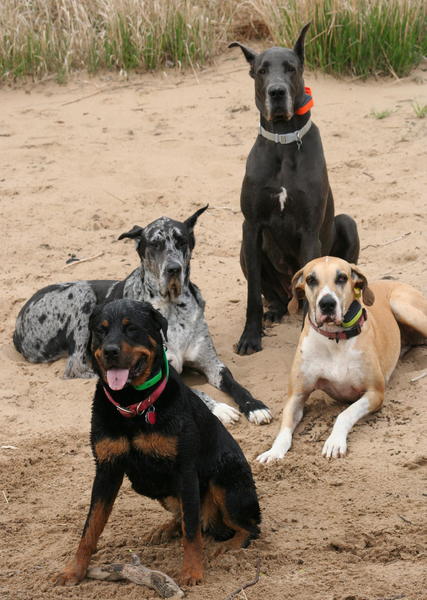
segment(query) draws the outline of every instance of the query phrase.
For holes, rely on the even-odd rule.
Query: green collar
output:
[[[363,309],[360,303],[355,299],[351,304],[348,310],[344,316],[342,321],[341,326],[346,329],[352,328],[361,318],[363,313]]]
[[[151,387],[156,384],[162,379],[163,375],[163,367],[158,373],[143,383],[144,384],[132,386],[135,389],[139,391],[145,390]],[[167,379],[169,372],[169,364],[167,358],[165,349],[163,349],[164,370],[164,374]]]

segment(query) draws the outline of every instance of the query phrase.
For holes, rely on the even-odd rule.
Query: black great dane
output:
[[[334,216],[334,205],[319,130],[311,120],[310,109],[312,102],[304,85],[303,73],[304,61],[304,42],[309,23],[303,28],[293,49],[274,47],[258,54],[238,42],[231,43],[229,47],[239,46],[250,66],[250,75],[255,81],[255,101],[260,113],[260,127],[258,136],[248,158],[241,194],[241,209],[244,215],[241,265],[248,284],[246,323],[236,349],[237,353],[243,355],[260,351],[263,321],[267,325],[280,321],[286,312],[291,295],[290,284],[293,274],[311,260],[322,255],[338,256],[353,264],[357,262],[359,251],[359,240],[355,220],[344,214]],[[265,299],[266,311],[263,316],[262,294]]]

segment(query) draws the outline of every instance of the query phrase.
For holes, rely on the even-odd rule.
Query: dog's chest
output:
[[[313,389],[321,389],[334,398],[339,399],[355,400],[364,393],[364,364],[363,353],[356,347],[356,338],[337,342],[320,335],[311,328],[301,344],[301,369],[306,387]]]

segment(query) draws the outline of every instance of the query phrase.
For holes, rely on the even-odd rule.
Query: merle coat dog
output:
[[[246,323],[235,351],[242,355],[260,351],[263,319],[262,294],[268,307],[264,315],[264,325],[279,322],[287,311],[287,305],[291,297],[291,281],[293,274],[310,260],[326,254],[340,257],[352,263],[358,262],[359,242],[356,224],[352,218],[343,214],[334,217],[334,203],[327,172],[319,131],[315,124],[311,122],[311,101],[305,90],[303,77],[304,57],[304,41],[309,24],[303,28],[293,49],[274,47],[258,54],[240,43],[234,42],[229,46],[239,46],[250,66],[250,75],[255,81],[255,103],[260,112],[260,132],[247,160],[246,170],[241,193],[241,207],[244,217],[241,253],[241,266],[248,283]]]
[[[121,298],[148,301],[163,314],[169,324],[168,358],[175,369],[181,374],[184,365],[194,368],[206,376],[210,384],[230,395],[244,414],[251,422],[259,424],[269,422],[272,418],[269,410],[263,403],[256,399],[234,379],[230,371],[218,358],[204,315],[204,301],[198,288],[190,281],[190,258],[195,244],[194,227],[200,214],[206,211],[206,206],[196,212],[184,222],[179,222],[166,217],[159,218],[144,228],[135,226],[118,239],[129,238],[135,240],[141,264],[123,281],[105,280],[80,281],[63,283],[48,286],[35,293],[22,308],[18,316],[13,340],[16,348],[28,360],[35,363],[53,361],[65,355],[69,356],[64,376],[68,378],[94,376],[87,360],[89,334],[89,319],[97,304]],[[197,392],[209,407],[223,422],[228,423],[238,418],[238,411],[224,403],[218,403],[202,392]]]
[[[167,340],[167,320],[149,304],[126,299],[112,301],[94,310],[91,320],[93,366],[99,377],[93,402],[91,434],[91,445],[96,464],[90,507],[79,546],[74,557],[56,579],[57,584],[74,585],[84,578],[92,555],[109,516],[125,475],[136,492],[157,500],[173,514],[173,519],[148,535],[146,541],[158,544],[182,534],[184,555],[180,581],[187,586],[197,584],[203,579],[203,560],[202,531],[224,542],[230,549],[245,547],[259,534],[260,510],[251,470],[238,444],[216,417],[212,415],[200,399],[181,380],[173,367],[169,367],[163,347],[162,334]]]

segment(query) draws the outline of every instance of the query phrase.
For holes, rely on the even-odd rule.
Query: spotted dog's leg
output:
[[[204,392],[196,389],[191,390],[203,401],[208,408],[225,426],[238,421],[240,417],[239,411],[225,403],[218,402]]]
[[[236,409],[224,403],[216,401],[207,394],[199,390],[193,389],[192,391],[201,399],[212,413],[215,414],[224,425],[230,424],[239,420],[240,414]],[[172,352],[170,348],[168,348],[167,353],[168,360],[178,373],[181,374],[183,369],[183,358],[176,353]]]
[[[247,417],[250,422],[257,424],[263,424],[268,423],[273,419],[270,411],[266,405],[252,396],[248,390],[247,390],[236,381],[230,371],[219,359],[205,321],[203,322],[199,328],[187,354],[185,362],[189,364],[204,374],[207,378],[210,384],[231,396],[238,406],[240,411]],[[211,411],[215,414],[215,410]]]

